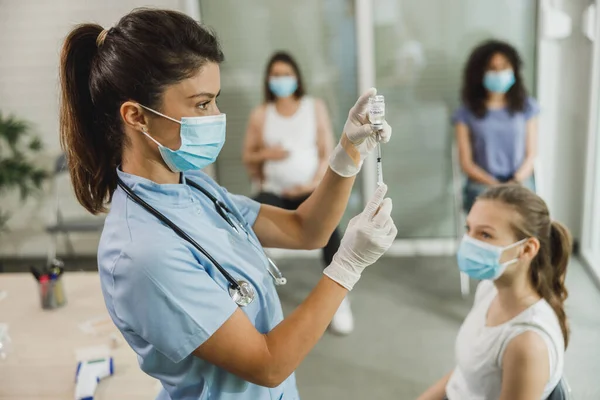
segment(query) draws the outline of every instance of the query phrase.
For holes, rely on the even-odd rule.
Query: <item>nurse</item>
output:
[[[107,30],[96,24],[79,25],[67,37],[61,54],[61,142],[68,158],[70,173],[78,201],[93,215],[110,209],[98,250],[99,272],[106,306],[114,322],[138,356],[141,369],[163,383],[160,399],[299,399],[293,372],[319,340],[348,291],[352,289],[366,267],[374,263],[390,246],[397,232],[391,217],[391,199],[384,199],[387,187],[379,187],[362,213],[352,219],[339,249],[316,287],[296,310],[284,320],[273,277],[282,282],[278,270],[269,263],[261,247],[312,249],[324,246],[342,216],[356,176],[364,160],[377,144],[377,136],[366,120],[367,98],[375,94],[374,88],[361,96],[349,113],[341,140],[331,155],[327,172],[313,194],[295,212],[259,204],[245,197],[230,194],[200,170],[215,161],[225,140],[225,117],[215,103],[220,90],[220,63],[224,58],[214,35],[185,15],[174,11],[138,9],[122,18],[117,25]],[[388,141],[392,130],[386,125],[381,133],[382,142]]]

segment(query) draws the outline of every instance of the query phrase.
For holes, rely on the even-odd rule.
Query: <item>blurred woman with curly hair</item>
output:
[[[464,195],[464,209],[468,213],[472,206],[476,197],[489,187],[500,183],[515,182],[535,191],[533,172],[537,145],[537,117],[540,108],[534,98],[529,97],[521,75],[522,61],[516,49],[507,43],[495,40],[490,40],[481,44],[472,51],[464,70],[462,93],[462,104],[453,117],[453,123],[455,127],[461,167],[467,178]]]

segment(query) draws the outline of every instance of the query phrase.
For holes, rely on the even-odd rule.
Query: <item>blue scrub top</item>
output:
[[[479,118],[463,105],[453,114],[452,124],[463,123],[467,125],[470,132],[473,160],[477,166],[481,167],[489,174],[502,181],[513,176],[523,163],[526,155],[526,125],[529,120],[539,114],[539,106],[535,99],[528,97],[523,111],[512,113],[507,108],[495,109],[489,109],[483,117]]]
[[[110,316],[138,357],[141,369],[162,382],[163,390],[157,399],[188,400],[208,399],[215,400],[247,400],[299,399],[294,374],[277,388],[270,389],[250,383],[191,354],[205,341],[239,308],[228,295],[228,281],[207,258],[160,221],[128,197],[121,188],[116,189],[99,245],[98,262],[103,294]],[[197,190],[185,184],[158,184],[143,178],[117,171],[120,178],[139,196],[176,224],[199,243],[236,279],[246,280],[255,288],[256,298],[250,305],[241,308],[258,331],[265,334],[283,320],[281,305],[272,279],[267,270],[268,261],[252,228],[261,205],[245,197],[230,194],[202,172],[185,173],[182,178],[193,180],[227,205],[249,232],[237,234],[217,212],[212,201]]]

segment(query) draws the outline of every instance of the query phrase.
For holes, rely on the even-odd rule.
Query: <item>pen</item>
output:
[[[49,288],[49,279],[48,275],[44,274],[45,275],[41,275],[40,280],[39,279],[41,293],[42,303],[42,307],[45,308],[49,308],[48,290]]]
[[[40,281],[41,273],[36,267],[32,266],[30,266],[30,270],[33,275],[38,282]]]

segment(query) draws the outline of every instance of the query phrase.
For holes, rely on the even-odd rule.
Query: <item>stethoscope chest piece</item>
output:
[[[229,293],[234,302],[239,306],[242,307],[246,306],[253,302],[255,298],[255,292],[251,285],[248,282],[241,280],[238,281],[239,288],[235,288],[230,285]]]

